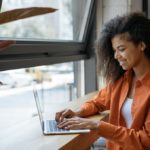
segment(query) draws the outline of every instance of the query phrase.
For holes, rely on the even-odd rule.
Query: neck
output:
[[[146,72],[150,70],[150,59],[148,58],[144,59],[137,67],[133,68],[133,69],[135,76],[135,78],[138,79],[142,77]]]

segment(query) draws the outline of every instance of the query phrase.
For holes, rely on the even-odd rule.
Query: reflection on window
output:
[[[76,89],[74,85],[74,71],[73,62],[69,62],[71,63],[66,63],[58,64],[47,66],[42,66],[22,69],[12,70],[0,72],[0,78],[1,82],[0,91],[1,91],[0,98],[0,130],[7,128],[21,122],[22,120],[26,120],[29,119],[34,116],[37,112],[33,94],[33,87],[36,86],[36,90],[37,89],[43,104],[45,106],[49,106],[50,111],[54,111],[55,108],[50,107],[51,103],[60,105],[65,102],[76,99]]]
[[[76,1],[70,0],[18,0],[16,1],[12,0],[3,0],[2,7],[1,11],[6,11],[11,9],[27,7],[52,7],[57,9],[59,10],[53,13],[40,16],[33,17],[26,19],[9,23],[0,26],[1,39],[2,38],[18,38],[34,40],[67,40],[82,41],[83,37],[89,10],[90,6],[91,0],[74,0]]]

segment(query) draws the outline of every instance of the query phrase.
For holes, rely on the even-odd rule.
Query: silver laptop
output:
[[[42,108],[42,104],[41,106],[37,90],[36,88],[33,88],[33,91],[35,100],[38,113],[39,117],[42,130],[42,131],[44,135],[55,134],[69,134],[82,133],[86,133],[90,132],[90,129],[83,129],[73,130],[69,130],[61,129],[57,127],[57,122],[54,120],[45,120],[43,116]]]

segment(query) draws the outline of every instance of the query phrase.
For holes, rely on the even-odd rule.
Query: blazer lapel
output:
[[[125,79],[123,84],[122,87],[120,95],[119,110],[119,120],[121,116],[121,110],[124,103],[127,97],[129,89],[130,84],[132,80],[132,71],[130,70],[131,71],[127,71],[125,74],[125,78],[127,79]]]

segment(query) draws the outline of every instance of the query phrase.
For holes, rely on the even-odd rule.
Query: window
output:
[[[1,120],[0,124],[1,130],[2,130],[19,123],[19,122],[27,120],[36,115],[37,115],[36,105],[34,100],[33,91],[33,87],[37,87],[36,88],[40,97],[41,102],[43,105],[44,110],[46,111],[50,109],[50,112],[56,111],[56,109],[51,107],[51,104],[56,104],[58,110],[58,106],[61,106],[62,103],[70,101],[77,99],[77,89],[74,78],[74,64],[75,63],[71,62],[69,63],[64,63],[52,65],[32,67],[28,68],[11,70],[0,72],[1,85],[0,88],[1,93],[0,98],[0,116]]]
[[[56,13],[49,14],[17,21],[6,24],[0,25],[1,39],[12,39],[16,40],[16,44],[0,52],[0,80],[5,84],[0,86],[1,93],[0,104],[0,116],[1,120],[5,120],[4,124],[0,122],[1,130],[8,127],[21,122],[21,120],[26,120],[35,115],[36,115],[36,109],[32,90],[34,85],[37,85],[41,97],[46,105],[57,102],[60,104],[65,101],[73,100],[85,93],[84,88],[84,77],[88,76],[88,81],[86,85],[89,84],[89,89],[86,91],[91,91],[95,90],[93,84],[95,84],[93,76],[95,68],[95,58],[90,59],[90,54],[93,49],[92,41],[94,36],[91,33],[95,26],[94,22],[95,16],[95,0],[78,0],[74,1],[70,0],[54,0],[56,1],[48,0],[32,0],[28,1],[24,0],[0,0],[1,10],[2,11],[23,7],[44,6],[49,6],[59,9]],[[87,69],[86,73],[84,73],[84,67]]]
[[[80,0],[76,1],[68,0],[55,1],[47,0],[39,0],[38,2],[35,0],[28,1],[24,0],[12,1],[14,0],[2,0],[1,10],[3,11],[22,7],[45,6],[50,6],[58,9],[58,11],[54,13],[26,19],[9,23],[7,24],[0,25],[1,39],[15,39],[17,44],[0,53],[0,66],[1,66],[0,70],[4,70],[30,67],[33,66],[46,65],[65,62],[81,60],[85,59],[89,57],[87,47],[90,32],[93,27],[94,13],[95,9],[94,8],[95,1],[89,0]]]
[[[1,37],[8,38],[19,38],[29,40],[44,40],[49,41],[49,40],[53,41],[64,40],[82,41],[83,40],[84,32],[86,26],[88,14],[90,7],[91,0],[74,1],[70,0],[54,0],[56,1],[50,0],[32,0],[28,1],[24,0],[16,0],[18,1],[10,0],[4,0],[2,4],[1,12],[2,11],[6,11],[12,9],[18,8],[33,7],[52,7],[57,9],[59,10],[53,13],[41,16],[35,17],[33,17],[26,19],[5,24],[0,27]]]

